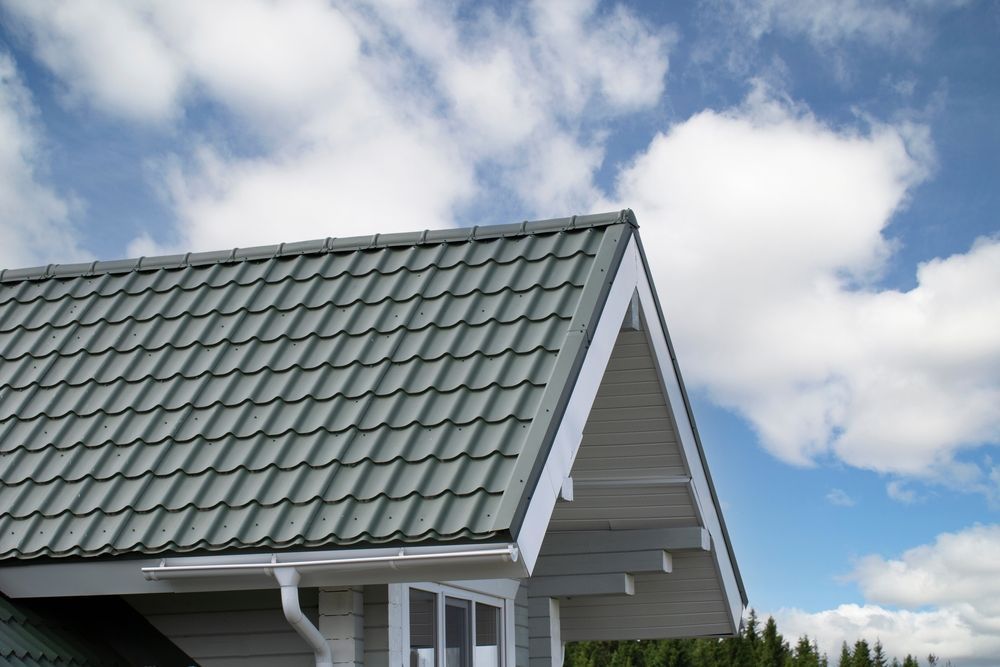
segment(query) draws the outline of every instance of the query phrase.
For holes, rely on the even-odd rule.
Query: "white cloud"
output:
[[[479,182],[514,196],[528,214],[543,217],[586,208],[598,195],[592,180],[603,159],[608,120],[653,106],[662,96],[673,32],[648,26],[623,6],[601,7],[592,1],[558,6],[541,2],[508,9],[477,7],[467,10],[414,0],[330,4],[321,0],[225,2],[207,4],[193,0],[123,4],[89,0],[77,3],[48,0],[30,5],[7,3],[7,10],[28,31],[38,56],[70,91],[72,100],[119,116],[166,126],[206,101],[225,110],[260,153],[251,157],[236,155],[212,137],[189,138],[158,172],[180,221],[171,241],[140,237],[133,250],[195,249],[364,232],[367,225],[382,231],[451,225],[457,207],[475,207]]]
[[[204,3],[193,0],[149,3],[151,23],[146,30],[166,42],[192,85],[200,88],[210,97],[258,121],[281,122],[281,129],[326,105],[353,85],[351,74],[359,59],[359,39],[344,16],[319,0],[292,0],[280,3],[263,0],[236,2]]]
[[[760,76],[766,72],[783,78],[788,72],[786,64],[771,47],[774,39],[798,41],[813,47],[838,84],[849,85],[859,70],[857,57],[861,46],[864,51],[877,50],[894,57],[902,56],[914,60],[923,59],[933,42],[939,24],[944,14],[970,4],[970,0],[700,0],[700,31],[694,51],[694,59],[699,62],[725,63],[731,73]]]
[[[857,42],[883,49],[895,49],[914,52],[928,41],[933,16],[968,5],[971,0],[788,0],[705,0],[717,12],[725,12],[727,19],[743,30],[752,40],[758,40],[770,33],[779,33],[804,38],[819,49],[826,50]]]
[[[35,121],[35,112],[28,92],[21,82],[14,61],[7,55],[0,52],[0,138],[0,203],[0,268],[16,268],[50,262],[68,262],[80,259],[85,255],[78,246],[77,235],[70,222],[71,204],[43,182],[39,175],[40,167],[44,162]]]
[[[856,505],[856,500],[843,490],[838,488],[833,488],[826,494],[825,498],[830,504],[843,507],[852,507]]]
[[[908,291],[880,289],[873,285],[894,247],[883,232],[895,213],[906,204],[908,192],[928,176],[932,152],[925,132],[915,125],[872,125],[866,129],[833,129],[799,108],[758,88],[743,106],[723,112],[703,111],[660,135],[620,174],[616,201],[635,207],[658,286],[688,379],[749,419],[770,451],[785,461],[805,465],[832,454],[851,465],[881,471],[973,482],[983,476],[977,467],[954,463],[955,451],[1000,439],[1000,240],[982,239],[967,253],[930,261],[918,267],[916,287]]]
[[[552,217],[569,211],[584,210],[601,195],[592,182],[592,175],[599,167],[603,159],[603,150],[598,146],[583,146],[565,134],[554,134],[545,141],[527,147],[520,161],[520,167],[513,172],[512,181],[524,200],[533,210],[546,212]]]
[[[829,47],[839,42],[857,40],[869,42],[877,46],[890,46],[904,39],[922,38],[921,30],[910,11],[891,2],[863,0],[732,0],[731,5],[737,19],[743,22],[753,38],[758,39],[772,31],[780,31],[804,36],[818,46]]]
[[[59,77],[74,102],[87,102],[100,109],[138,120],[161,121],[177,113],[176,99],[184,82],[179,64],[160,36],[147,28],[151,19],[149,8],[140,3],[130,5],[112,0],[81,0],[74,2],[47,0],[25,3],[16,3],[4,0],[4,8],[28,29],[34,39],[36,56]]]
[[[257,160],[227,160],[207,145],[199,150],[197,166],[168,165],[165,174],[178,217],[182,247],[205,249],[264,244],[329,236],[349,236],[373,232],[384,233],[445,226],[451,218],[450,205],[471,190],[471,177],[461,162],[432,139],[396,123],[381,126],[378,137],[361,136],[356,140],[317,145],[283,159],[279,157]],[[140,238],[130,247],[130,254],[152,254],[165,250],[147,238]]]
[[[907,487],[903,481],[899,480],[893,480],[887,483],[886,488],[887,495],[893,500],[905,504],[914,504],[918,499],[916,491]]]
[[[898,605],[907,608],[917,608],[925,605],[970,604],[992,615],[1000,615],[1000,525],[977,525],[959,532],[939,534],[933,544],[920,546],[906,551],[899,559],[887,560],[880,556],[868,556],[859,561],[852,576],[857,582],[866,598],[882,604]]]
[[[867,602],[863,605],[848,604],[829,610],[811,613],[796,609],[783,609],[774,615],[783,633],[791,637],[806,633],[817,639],[822,649],[835,657],[842,641],[865,637],[870,643],[879,638],[890,655],[902,656],[907,653],[922,656],[933,653],[958,665],[996,665],[996,658],[1000,653],[1000,525],[977,525],[958,532],[940,534],[933,543],[909,550],[896,560],[871,555],[860,560],[851,576],[858,584]]]

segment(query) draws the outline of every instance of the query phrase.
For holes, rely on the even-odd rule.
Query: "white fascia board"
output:
[[[714,502],[708,478],[689,417],[679,377],[668,348],[666,334],[661,325],[652,289],[645,270],[638,274],[637,289],[646,327],[647,336],[666,395],[669,412],[675,424],[685,464],[690,474],[696,513],[700,522],[710,533],[714,547],[715,561],[730,611],[734,633],[740,627],[744,608],[736,573],[729,551],[718,510]]]
[[[296,568],[301,576],[300,587],[357,585],[436,580],[519,578],[524,576],[524,568],[513,545],[495,544],[465,544],[459,545],[338,550],[133,559],[113,559],[90,562],[24,564],[0,567],[0,590],[11,597],[45,597],[238,590],[272,588],[276,583],[271,573],[277,568]],[[142,568],[176,568],[167,576],[149,577]],[[505,558],[500,552],[512,547],[513,558]]]
[[[523,563],[529,576],[534,567],[556,502],[561,494],[574,462],[591,409],[641,273],[641,259],[634,235],[629,241],[615,276],[600,318],[592,338],[544,467],[532,495],[517,541]]]

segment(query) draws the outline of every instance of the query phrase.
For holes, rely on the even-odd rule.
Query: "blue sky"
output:
[[[1000,4],[994,0],[707,0],[685,3],[438,4],[252,0],[245,3],[57,1],[0,3],[0,265],[13,266],[238,246],[320,237],[502,222],[632,207],[638,217],[753,607],[777,615],[786,634],[809,632],[830,648],[846,637],[880,637],[890,650],[939,653],[958,664],[995,664],[1000,651],[1000,300],[1000,137],[995,114],[1000,105]]]

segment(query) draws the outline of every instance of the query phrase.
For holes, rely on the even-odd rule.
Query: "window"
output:
[[[501,616],[501,608],[492,605],[476,602],[475,607],[475,650],[474,661],[475,667],[501,667],[501,639],[502,635]]]
[[[504,614],[506,602],[502,599],[436,584],[421,584],[420,587],[409,587],[409,667],[504,667]]]
[[[409,613],[410,643],[410,667],[436,667],[436,662],[436,600],[437,596],[433,593],[412,588],[410,592]]]

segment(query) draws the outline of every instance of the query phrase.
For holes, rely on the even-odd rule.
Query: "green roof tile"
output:
[[[377,543],[499,539],[516,535],[528,488],[537,475],[634,220],[629,212],[461,230],[337,239],[217,252],[0,272],[0,559],[360,545]]]

